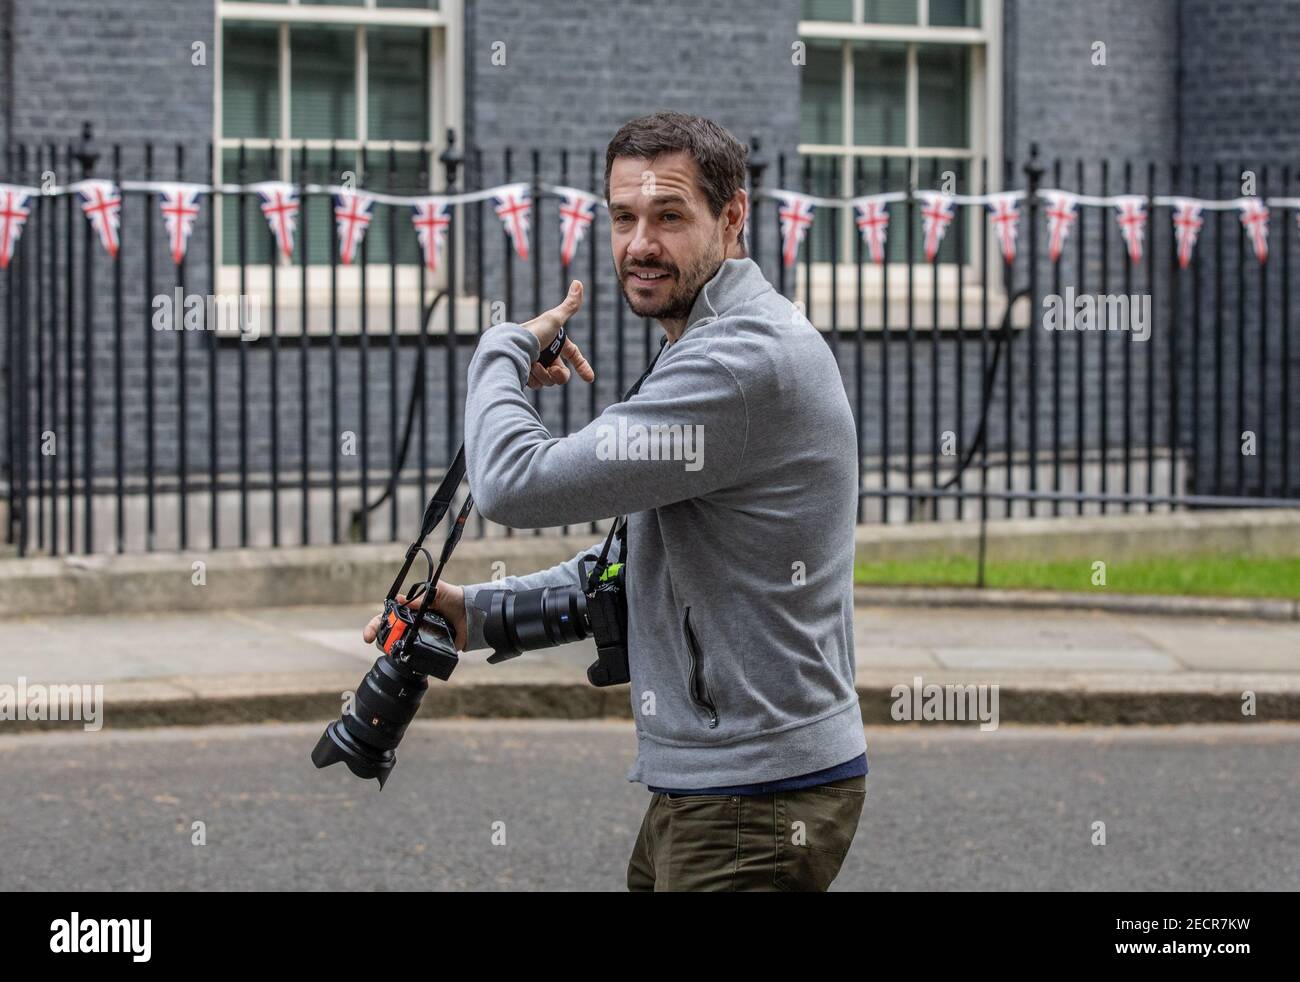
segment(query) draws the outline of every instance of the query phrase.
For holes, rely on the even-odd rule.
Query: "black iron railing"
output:
[[[22,233],[0,278],[6,538],[23,554],[404,540],[461,439],[465,370],[479,333],[500,320],[523,320],[559,301],[570,278],[584,278],[587,302],[572,327],[598,374],[597,385],[533,393],[534,403],[551,433],[572,433],[617,399],[651,355],[658,328],[625,310],[608,256],[608,223],[600,208],[568,263],[560,254],[563,189],[602,194],[602,152],[450,150],[439,156],[311,154],[306,147],[225,150],[220,174],[211,151],[198,164],[180,147],[97,148],[87,137],[74,146],[9,147],[2,183],[45,190],[26,201]],[[1186,265],[1178,260],[1169,195],[1231,202],[1239,169],[1151,165],[1097,161],[1005,161],[767,155],[755,148],[751,161],[750,252],[779,290],[801,303],[836,355],[857,421],[861,521],[944,519],[981,517],[1300,503],[1300,464],[1291,251],[1297,228],[1289,168],[1251,171],[1270,206],[1268,261],[1261,261],[1235,208],[1203,210],[1199,240]],[[1047,300],[1071,296],[1112,296],[1151,306],[1146,340],[1115,330],[1046,331]],[[341,261],[332,190],[341,185],[377,193],[367,233],[350,265]],[[108,179],[122,196],[116,258],[85,217],[75,181]],[[184,256],[176,262],[156,182],[198,182],[198,211]],[[442,257],[432,270],[418,247],[406,196],[450,196]],[[288,178],[298,196],[294,247],[286,254],[260,210],[255,183]],[[473,193],[517,182],[531,193],[526,258],[495,212],[495,199]],[[1143,196],[1148,217],[1140,260],[1127,253],[1112,206],[1086,200],[1128,193]],[[874,262],[849,198],[891,193],[882,261]],[[982,194],[1021,189],[1016,256],[1008,262]],[[1083,195],[1060,256],[1050,258],[1046,188]],[[815,198],[810,229],[785,265],[788,191]],[[955,194],[943,239],[927,259],[926,189]],[[234,329],[211,323],[212,310],[235,297]],[[477,534],[514,534],[478,520]],[[163,309],[181,329],[159,329]]]

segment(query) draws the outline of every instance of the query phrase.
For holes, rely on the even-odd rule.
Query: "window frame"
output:
[[[929,0],[918,0],[917,24],[863,23],[864,1],[853,0],[852,21],[798,21],[799,40],[838,41],[841,49],[841,142],[837,144],[798,143],[799,156],[840,156],[839,181],[842,197],[852,197],[855,157],[907,159],[909,184],[918,188],[920,159],[935,158],[985,162],[988,193],[1003,190],[1002,157],[1002,12],[999,0],[981,0],[979,27],[929,26]],[[854,43],[865,41],[903,43],[907,51],[905,143],[901,146],[854,144]],[[969,147],[919,146],[919,45],[960,45],[969,51],[968,111]],[[838,209],[838,256],[853,257],[857,232],[851,208]],[[986,257],[991,289],[1001,287],[1000,268],[991,257]],[[829,261],[813,262],[815,280],[829,279]],[[966,249],[964,268],[974,275],[981,276],[971,248]],[[897,275],[892,269],[907,266],[907,260],[886,261],[891,280]],[[976,235],[980,223],[966,222],[967,236]],[[839,261],[852,271],[852,258]]]
[[[243,146],[249,150],[287,149],[293,152],[280,154],[278,178],[294,184],[298,178],[292,153],[305,149],[354,151],[364,147],[376,153],[428,151],[432,162],[447,148],[447,130],[454,129],[463,145],[463,50],[459,41],[463,24],[463,0],[440,0],[438,9],[378,6],[378,0],[358,0],[352,5],[315,4],[292,0],[276,3],[241,0],[216,0],[216,11],[212,174],[216,183],[223,183],[223,152]],[[355,60],[356,137],[347,139],[292,138],[291,96],[292,76],[290,28],[331,25],[353,27]],[[369,91],[367,28],[418,27],[429,34],[427,76],[428,139],[423,141],[369,139],[368,95]],[[223,88],[224,28],[228,22],[273,24],[278,27],[279,132],[275,137],[229,138],[223,136]],[[238,281],[239,266],[217,261],[219,289],[232,289]],[[295,304],[296,278],[277,279],[283,307]],[[366,293],[377,296],[387,288],[387,277],[372,277]],[[223,257],[223,225],[219,220],[214,230],[216,257]],[[273,266],[299,268],[301,264],[277,255]],[[430,166],[428,190],[435,190],[435,168]],[[416,270],[419,264],[398,263],[398,270]],[[309,270],[331,266],[328,262],[310,262]],[[249,268],[266,267],[268,263],[248,263]],[[388,270],[389,262],[369,266]],[[340,267],[340,281],[344,272],[353,267]]]

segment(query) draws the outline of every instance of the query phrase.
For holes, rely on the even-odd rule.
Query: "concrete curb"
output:
[[[0,559],[0,618],[38,615],[54,610],[91,614],[367,603],[384,594],[401,560],[403,545],[387,543],[139,554]],[[1176,555],[1238,551],[1256,555],[1300,555],[1300,509],[1272,511],[1190,513],[1001,521],[989,526],[988,558],[1013,561],[1090,557],[1117,560],[1133,555]],[[1300,619],[1300,600],[1172,597],[953,588],[859,587],[859,595],[865,603],[1116,610],[1135,613]],[[456,583],[485,582],[496,572],[521,573],[550,567],[593,545],[602,535],[521,535],[462,541],[448,566],[445,578]],[[956,522],[887,526],[859,526],[854,534],[859,562],[976,554],[979,530],[974,522]]]
[[[856,605],[938,607],[967,607],[999,610],[1022,609],[1095,610],[1131,614],[1241,618],[1281,621],[1300,620],[1300,601],[1277,598],[1232,598],[1137,595],[1097,592],[1069,592],[979,589],[971,587],[907,587],[859,586],[854,589]]]
[[[1015,725],[1070,724],[1101,725],[1165,725],[1203,723],[1300,722],[1300,689],[1257,691],[1255,717],[1242,717],[1241,690],[1229,688],[1091,688],[1070,681],[1059,685],[1036,683],[1022,685],[999,683],[999,723]],[[585,684],[545,683],[541,684],[467,684],[430,688],[417,718],[522,719],[632,719],[627,687],[597,689]],[[340,705],[338,688],[303,689],[303,691],[206,697],[202,695],[111,701],[103,708],[105,729],[329,720],[337,717]],[[874,683],[858,688],[864,722],[869,725],[900,724],[890,715],[895,699],[891,686]],[[0,725],[0,735],[56,730],[81,730],[80,722],[14,720]],[[905,725],[978,725],[935,721]]]

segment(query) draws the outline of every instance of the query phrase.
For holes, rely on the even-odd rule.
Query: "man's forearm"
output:
[[[663,358],[632,399],[614,404],[576,433],[553,438],[522,388],[540,344],[531,333],[515,324],[503,324],[486,331],[470,364],[465,415],[465,448],[468,480],[482,515],[518,529],[574,524],[642,511],[703,496],[736,480],[745,453],[749,413],[743,393],[729,370],[708,353],[708,345],[688,345],[691,350]]]

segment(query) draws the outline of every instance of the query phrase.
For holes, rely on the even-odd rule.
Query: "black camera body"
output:
[[[417,673],[432,676],[444,681],[449,679],[459,660],[455,644],[454,631],[445,619],[432,610],[425,613],[417,630],[415,626],[416,614],[407,605],[399,604],[393,599],[386,599],[376,643],[385,654]]]
[[[630,673],[627,642],[627,600],[623,576],[624,564],[618,563],[609,567],[602,573],[595,590],[588,594],[588,608],[593,637],[597,647],[597,661],[587,668],[587,678],[593,686],[601,687],[630,683]],[[595,558],[588,556],[583,560]]]

